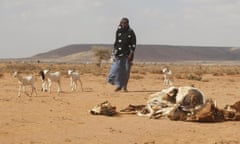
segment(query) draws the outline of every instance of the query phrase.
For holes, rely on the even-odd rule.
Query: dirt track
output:
[[[79,88],[78,92],[70,93],[69,83],[69,79],[65,78],[62,79],[63,92],[59,97],[56,92],[56,87],[53,83],[53,94],[40,92],[41,81],[37,80],[38,96],[29,97],[25,95],[19,98],[17,96],[18,87],[16,79],[6,74],[0,80],[0,119],[0,144],[7,144],[72,144],[153,144],[173,144],[195,144],[199,143],[210,144],[240,144],[240,136],[239,132],[240,122],[206,123],[198,123],[171,121],[167,119],[151,120],[145,117],[138,117],[134,115],[121,115],[117,117],[94,116],[89,114],[87,111],[97,104],[107,100],[117,107],[118,110],[124,108],[129,104],[145,104],[147,97],[151,94],[158,91],[163,88],[162,81],[162,75],[156,74],[150,74],[146,73],[143,79],[131,79],[129,83],[129,93],[119,92],[113,92],[114,87],[106,83],[104,76],[95,76],[91,74],[86,74],[82,75],[82,79],[84,87],[84,93]],[[175,86],[193,85],[203,91],[206,96],[216,99],[220,108],[227,104],[231,104],[240,99],[239,91],[240,87],[240,75],[230,76],[221,76],[203,75],[209,82],[204,82],[184,80],[175,80]]]

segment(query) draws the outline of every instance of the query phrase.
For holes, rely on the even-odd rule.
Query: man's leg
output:
[[[120,60],[119,67],[119,75],[118,79],[120,86],[119,84],[119,88],[115,89],[118,91],[122,89],[124,85],[125,79],[125,57],[122,57],[118,60]]]
[[[128,79],[129,81],[131,66],[131,62],[128,61],[128,59],[125,60],[125,66],[124,64],[125,68],[125,76],[123,84],[123,87],[124,91],[127,91]]]
[[[107,79],[107,80],[110,84],[115,85],[118,87],[120,87],[119,74],[120,64],[120,60],[118,59],[116,59],[115,63],[114,61],[111,67],[109,75]]]

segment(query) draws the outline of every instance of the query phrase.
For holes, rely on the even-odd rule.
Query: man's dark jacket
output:
[[[135,50],[136,46],[136,37],[134,31],[129,27],[126,29],[124,29],[120,26],[119,26],[117,31],[116,32],[116,36],[114,46],[113,53],[115,56],[116,57],[129,56],[131,52],[133,54]],[[132,56],[132,58],[131,61],[133,58]]]

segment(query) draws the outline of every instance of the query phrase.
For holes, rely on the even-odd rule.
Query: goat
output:
[[[240,101],[235,102],[233,105],[226,105],[223,110],[224,112],[224,116],[226,120],[231,120],[240,121]]]
[[[44,72],[45,74],[47,70],[42,70],[44,71],[40,71],[39,74],[42,81],[42,86],[41,91],[46,92],[47,92],[48,88],[48,79],[46,78]]]
[[[172,79],[171,81],[172,77],[172,71],[168,68],[166,67],[162,69],[164,81],[164,85],[168,86],[172,86],[173,84]]]
[[[223,108],[229,111],[240,112],[240,101],[235,102],[233,105],[227,105]]]
[[[20,72],[15,71],[13,74],[13,76],[17,78],[18,79],[19,87],[18,94],[19,98],[21,95],[21,91],[24,91],[25,94],[27,94],[25,91],[25,86],[31,86],[32,88],[31,94],[31,96],[30,94],[31,97],[34,90],[37,97],[37,91],[34,85],[35,81],[35,80],[34,76],[30,75],[30,76],[23,77],[18,73]]]
[[[72,91],[76,91],[77,87],[77,81],[79,81],[81,86],[81,90],[83,91],[82,83],[80,78],[80,74],[77,72],[72,71],[74,70],[68,70],[68,74],[70,77],[70,86]]]
[[[95,115],[103,115],[110,116],[114,116],[118,114],[116,110],[116,106],[112,106],[110,102],[106,101],[97,105],[89,111],[90,114]]]
[[[184,86],[186,87],[171,87],[167,89],[163,89],[163,90],[150,96],[150,97],[145,108],[144,113],[140,112],[137,113],[137,115],[142,116],[147,116],[151,118],[158,118],[164,116],[168,116],[172,110],[173,111],[175,108],[179,107],[184,111],[188,113],[192,113],[195,109],[199,109],[201,105],[205,103],[205,98],[204,94],[198,89],[193,87]],[[146,110],[149,113],[145,113]]]
[[[50,73],[49,70],[43,70],[38,73],[41,75],[41,76],[43,84],[42,85],[42,90],[46,90],[49,89],[49,93],[51,93],[51,88],[52,82],[56,82],[58,85],[58,93],[62,92],[61,85],[61,73],[59,72]]]
[[[211,99],[207,99],[205,104],[204,104],[198,109],[194,111],[194,112],[190,119],[189,117],[187,120],[190,121],[207,122],[220,122],[225,120],[224,113],[224,111],[218,108],[216,103],[217,102]]]

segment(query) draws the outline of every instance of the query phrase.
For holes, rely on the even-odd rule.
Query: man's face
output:
[[[120,24],[123,29],[124,29],[128,28],[128,24],[127,20],[121,20]]]

